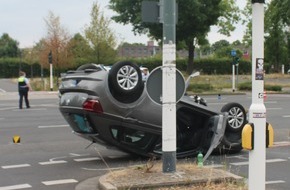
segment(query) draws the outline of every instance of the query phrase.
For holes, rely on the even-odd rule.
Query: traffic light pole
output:
[[[249,110],[249,122],[253,124],[254,128],[254,136],[253,140],[254,148],[252,151],[249,151],[249,190],[265,190],[265,185],[266,171],[265,167],[266,159],[266,109],[264,103],[264,67],[263,69],[264,61],[264,4],[263,6],[264,0],[252,0],[252,103]]]
[[[52,54],[52,52],[51,49],[48,55],[48,61],[50,65],[50,90],[53,91],[53,64],[51,63],[53,63],[52,59],[53,61],[52,57],[53,59]]]
[[[176,67],[175,63],[176,59],[176,47],[175,43],[176,39],[176,4],[175,0],[161,0],[160,2],[163,7],[163,25],[163,52],[162,83],[162,132],[163,170],[164,173],[172,172],[176,172]]]

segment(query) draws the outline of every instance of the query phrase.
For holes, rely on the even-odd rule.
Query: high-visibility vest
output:
[[[25,81],[25,77],[19,77],[18,80],[18,84],[19,90],[22,89],[27,89],[28,88],[26,82]]]

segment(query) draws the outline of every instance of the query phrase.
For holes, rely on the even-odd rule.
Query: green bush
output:
[[[252,83],[250,82],[247,82],[239,84],[238,89],[242,91],[251,91],[252,89]],[[264,88],[267,91],[282,91],[282,86],[276,85],[265,85]]]
[[[28,77],[35,77],[40,76],[41,72],[41,63],[34,63],[32,66],[23,60],[21,60],[18,58],[0,58],[0,77],[4,78],[8,78],[17,77],[19,69],[24,70]],[[205,58],[203,59],[198,59],[194,60],[193,70],[199,71],[203,74],[232,74],[232,60],[229,58]],[[154,57],[150,58],[127,58],[122,60],[127,60],[137,64],[137,65],[147,67],[151,71],[157,67],[162,65],[162,58],[158,57]],[[249,61],[241,60],[239,64],[239,74],[247,74],[251,73],[251,64]],[[82,60],[78,60],[79,64],[73,65],[69,68],[58,68],[54,67],[54,76],[59,75],[60,73],[75,69],[79,66],[86,63],[86,59]],[[188,60],[186,59],[176,58],[176,68],[181,71],[186,71],[187,67]],[[49,76],[49,69],[43,68],[43,72],[44,76]],[[121,60],[119,58],[116,62]]]
[[[265,90],[268,91],[277,91],[275,92],[280,91],[278,92],[282,91],[282,86],[276,85],[265,85]]]
[[[209,84],[190,84],[188,87],[187,91],[198,92],[209,91],[213,90],[213,86]]]
[[[238,90],[243,91],[251,91],[252,89],[252,83],[250,82],[243,82],[245,83],[240,83],[238,86]]]

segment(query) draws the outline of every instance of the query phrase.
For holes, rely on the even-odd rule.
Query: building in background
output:
[[[148,41],[146,45],[139,43],[130,44],[125,42],[118,47],[118,55],[119,57],[128,58],[143,58],[155,56],[157,54],[162,54],[162,48],[163,47],[154,45],[154,41]],[[177,50],[177,57],[184,58],[188,57],[188,51],[186,50]]]
[[[123,43],[123,44],[119,46],[118,51],[118,55],[119,57],[132,58],[142,58],[149,57],[153,56],[157,54],[161,54],[162,50],[162,48],[158,46],[155,46],[153,41],[148,41],[147,46],[143,44],[137,43],[131,44],[127,43]]]

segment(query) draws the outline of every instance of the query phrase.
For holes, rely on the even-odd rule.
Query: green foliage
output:
[[[251,91],[252,89],[252,83],[250,82],[243,82],[245,83],[241,83],[238,85],[238,89],[241,91]]]
[[[0,58],[0,78],[15,78],[19,76],[19,70],[25,71],[28,77],[40,77],[41,75],[41,68],[40,64],[36,63],[32,64],[29,64],[25,61],[21,60],[18,58]],[[49,76],[49,70],[45,69],[43,69],[43,72],[44,76]]]
[[[232,59],[230,58],[222,58],[218,59],[214,58],[209,58],[207,59],[202,59],[196,60],[194,66],[194,70],[196,70],[200,71],[204,74],[230,74],[232,71]],[[247,61],[243,60],[240,60],[239,65],[239,74],[249,74],[251,71],[251,63]]]
[[[88,43],[81,34],[78,33],[73,36],[73,37],[69,42],[69,50],[71,53],[73,57],[73,64],[71,65],[77,65],[82,63],[86,63],[90,62],[88,58],[88,55],[91,55],[93,52]]]
[[[265,40],[265,61],[270,65],[274,65],[274,70],[272,71],[278,72],[281,70],[281,66],[283,63],[286,67],[289,65],[290,57],[290,43],[289,39],[290,33],[289,29],[290,21],[290,0],[273,0],[266,3],[265,10],[265,33],[267,34]],[[247,27],[243,40],[245,44],[250,46],[252,41],[252,6],[251,1],[247,1],[247,4],[243,12],[246,19],[243,20]]]
[[[290,55],[287,55],[289,50],[287,50],[287,41],[284,39],[287,39],[287,36],[285,32],[287,26],[288,25],[284,23],[283,15],[281,11],[285,9],[284,8],[279,6],[283,5],[281,3],[276,1],[272,1],[269,6],[266,12],[265,26],[266,30],[269,34],[266,38],[265,43],[265,59],[269,62],[274,66],[274,70],[279,71],[280,71],[280,67],[283,63],[284,65],[288,64],[288,59]],[[290,8],[290,5],[287,6]]]
[[[115,35],[110,28],[110,19],[106,18],[105,17],[102,12],[101,13],[100,6],[96,3],[94,3],[91,12],[91,20],[90,25],[88,25],[85,29],[85,37],[89,44],[91,45],[92,49],[92,54],[90,54],[90,60],[95,63],[100,64],[110,63],[111,61],[115,59],[116,55],[116,51],[114,49],[116,46],[116,39]]]
[[[213,90],[213,86],[209,84],[203,83],[205,84],[196,84],[192,83],[188,86],[187,91],[196,92],[210,91]]]
[[[207,58],[203,59],[199,59],[195,60],[195,63],[193,69],[197,71],[199,71],[203,74],[231,74],[232,72],[232,59],[230,58]],[[137,65],[146,67],[151,71],[155,68],[162,65],[162,59],[160,58],[138,59],[132,59],[134,58],[125,60],[130,61],[136,63]],[[248,61],[244,60],[240,60],[239,63],[239,74],[250,74],[251,72],[251,63]],[[176,62],[176,68],[181,71],[186,71],[187,67],[187,59],[177,59]]]
[[[18,42],[10,37],[7,33],[5,33],[1,36],[0,41],[0,58],[7,57],[17,57],[19,53]]]
[[[251,91],[252,89],[252,82],[244,82],[246,83],[241,83],[238,85],[238,89],[242,91]],[[282,91],[282,86],[276,85],[265,85],[264,87],[265,91],[280,91],[278,92]]]
[[[177,0],[178,6],[178,22],[176,26],[176,42],[178,47],[184,47],[188,49],[188,66],[187,71],[191,72],[193,66],[193,62],[195,45],[197,45],[192,43],[195,39],[201,46],[205,40],[205,37],[210,30],[210,26],[218,24],[222,28],[220,32],[227,35],[231,31],[234,29],[233,24],[239,20],[238,16],[239,12],[234,0],[189,0],[185,2],[182,0]],[[149,33],[149,36],[157,40],[162,40],[163,33],[162,32],[162,24],[156,23],[144,23],[141,19],[141,6],[142,0],[128,1],[114,0],[110,0],[110,8],[119,14],[111,18],[119,23],[126,24],[131,23],[133,26],[133,31],[136,33]]]
[[[276,85],[265,85],[265,90],[268,91],[280,91],[278,92],[282,91],[282,86]]]

